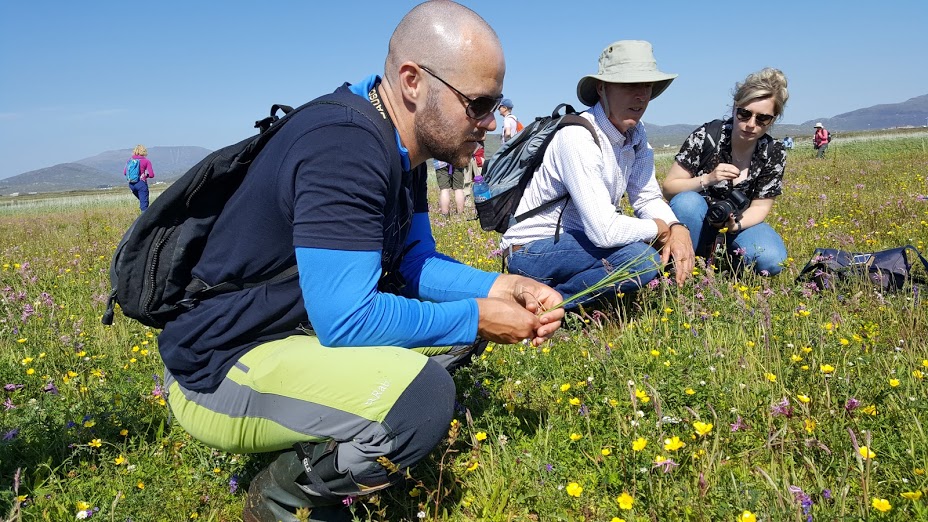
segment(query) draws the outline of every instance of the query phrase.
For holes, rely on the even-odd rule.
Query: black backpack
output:
[[[900,289],[908,281],[923,285],[928,284],[928,262],[914,246],[908,245],[876,252],[849,252],[837,249],[816,248],[812,257],[797,277],[796,282],[813,281],[821,288],[834,288],[835,282],[859,280],[868,280],[883,291],[894,291]],[[925,270],[925,274],[915,273],[907,255],[909,251],[915,255]]]
[[[251,164],[271,138],[299,112],[315,105],[334,104],[358,111],[377,125],[388,144],[394,140],[392,125],[387,119],[366,116],[359,108],[372,105],[366,99],[353,94],[336,93],[321,97],[295,109],[282,105],[273,105],[270,116],[254,123],[260,134],[213,152],[189,170],[160,195],[135,221],[125,233],[112,258],[110,269],[111,293],[101,322],[107,326],[113,323],[115,303],[119,304],[124,315],[154,328],[163,328],[167,322],[212,296],[285,280],[297,276],[297,266],[292,264],[275,273],[263,274],[247,279],[223,282],[211,285],[192,276],[192,271],[200,258],[211,230],[226,203],[241,184]],[[402,172],[391,172],[391,179],[398,180]],[[278,109],[284,113],[283,118],[276,115]]]
[[[543,159],[545,151],[556,132],[561,128],[572,125],[580,125],[588,129],[597,145],[600,146],[595,129],[589,121],[582,117],[569,104],[559,104],[550,116],[536,118],[509,142],[504,143],[494,155],[486,161],[482,174],[485,182],[489,185],[492,195],[489,199],[475,204],[481,228],[486,231],[496,231],[504,234],[511,225],[533,216],[568,198],[569,193],[516,216],[514,215],[522,198],[523,193]],[[562,107],[565,112],[560,114]]]

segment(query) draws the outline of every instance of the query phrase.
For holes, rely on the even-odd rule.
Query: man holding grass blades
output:
[[[527,186],[515,214],[520,214],[568,195],[563,202],[511,226],[504,235],[501,243],[510,273],[524,275],[551,285],[568,299],[574,296],[583,297],[571,303],[571,307],[594,299],[605,300],[616,293],[634,290],[658,275],[658,269],[673,257],[677,285],[692,275],[695,257],[688,230],[676,217],[663,197],[655,176],[654,157],[641,119],[650,102],[664,91],[677,75],[659,71],[649,42],[624,40],[609,45],[600,56],[598,74],[585,75],[578,83],[577,94],[580,101],[592,108],[582,114],[596,130],[598,144],[587,129],[576,125],[563,128],[555,134],[544,154],[542,163]],[[616,285],[592,291],[605,277],[623,274],[634,276]],[[626,193],[636,216],[623,215],[620,203]]]
[[[432,157],[464,167],[487,132],[496,129],[494,114],[502,98],[505,63],[497,34],[475,12],[451,1],[436,0],[418,5],[404,17],[391,37],[383,75],[340,86],[331,97],[336,102],[311,106],[299,112],[271,138],[220,215],[193,275],[207,281],[246,279],[297,264],[300,280],[281,281],[211,297],[167,324],[159,338],[170,407],[177,421],[191,434],[208,445],[233,453],[283,451],[251,484],[243,516],[246,521],[296,520],[297,510],[312,509],[312,520],[339,520],[345,517],[343,498],[377,491],[401,479],[404,470],[425,457],[448,431],[456,392],[449,370],[486,346],[480,338],[503,344],[528,340],[539,346],[560,326],[563,309],[543,313],[563,300],[552,288],[525,277],[481,272],[436,252],[427,213],[425,160]]]

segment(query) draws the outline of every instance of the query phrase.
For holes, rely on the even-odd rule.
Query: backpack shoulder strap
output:
[[[702,171],[709,161],[711,157],[719,151],[719,144],[721,137],[722,130],[724,121],[717,119],[706,124],[706,139],[701,149],[700,154],[699,171]]]
[[[569,105],[565,104],[560,104],[555,110],[553,116],[561,118],[554,129],[539,146],[538,150],[528,168],[527,172],[533,173],[540,165],[543,159],[544,153],[553,138],[554,134],[561,129],[568,126],[577,125],[584,127],[590,132],[597,147],[601,148],[596,131],[591,122],[585,118],[574,112],[573,108]],[[517,223],[534,216],[548,209],[562,201],[569,198],[569,193],[513,217],[513,222]],[[532,176],[524,176],[520,183],[520,192],[524,192]],[[557,116],[561,107],[565,107],[567,112],[563,117]]]
[[[921,263],[925,270],[926,274],[928,274],[928,260],[920,253],[918,249],[911,245],[906,245],[902,248],[904,252],[908,250],[915,254],[917,258]],[[921,284],[928,284],[928,280],[923,277],[909,273],[910,276],[914,282]]]

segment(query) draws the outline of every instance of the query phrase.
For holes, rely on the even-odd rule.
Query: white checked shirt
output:
[[[659,230],[653,219],[658,218],[670,224],[678,221],[663,196],[655,176],[653,154],[642,122],[629,130],[627,139],[608,119],[598,102],[581,116],[591,121],[596,129],[602,150],[597,146],[588,130],[580,126],[565,127],[556,133],[544,155],[543,161],[525,191],[515,214],[519,215],[567,193],[571,195],[566,205],[562,203],[510,227],[502,238],[500,247],[504,248],[554,236],[559,216],[564,208],[561,230],[582,231],[592,243],[602,248],[613,248],[639,241],[651,242]],[[627,193],[636,217],[622,214],[620,208],[621,197]]]

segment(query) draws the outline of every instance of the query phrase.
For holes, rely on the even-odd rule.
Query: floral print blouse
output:
[[[782,193],[783,177],[785,169],[786,151],[781,142],[777,141],[767,133],[759,138],[753,154],[746,179],[734,186],[741,190],[751,199],[774,198]],[[694,177],[712,172],[721,163],[731,163],[731,146],[733,119],[730,118],[722,124],[722,131],[716,151],[703,166],[699,165],[703,147],[713,147],[711,140],[706,139],[708,123],[702,125],[690,134],[675,157],[676,161]],[[709,185],[704,195],[709,199],[724,199],[731,186],[731,181],[722,181],[713,185]]]

